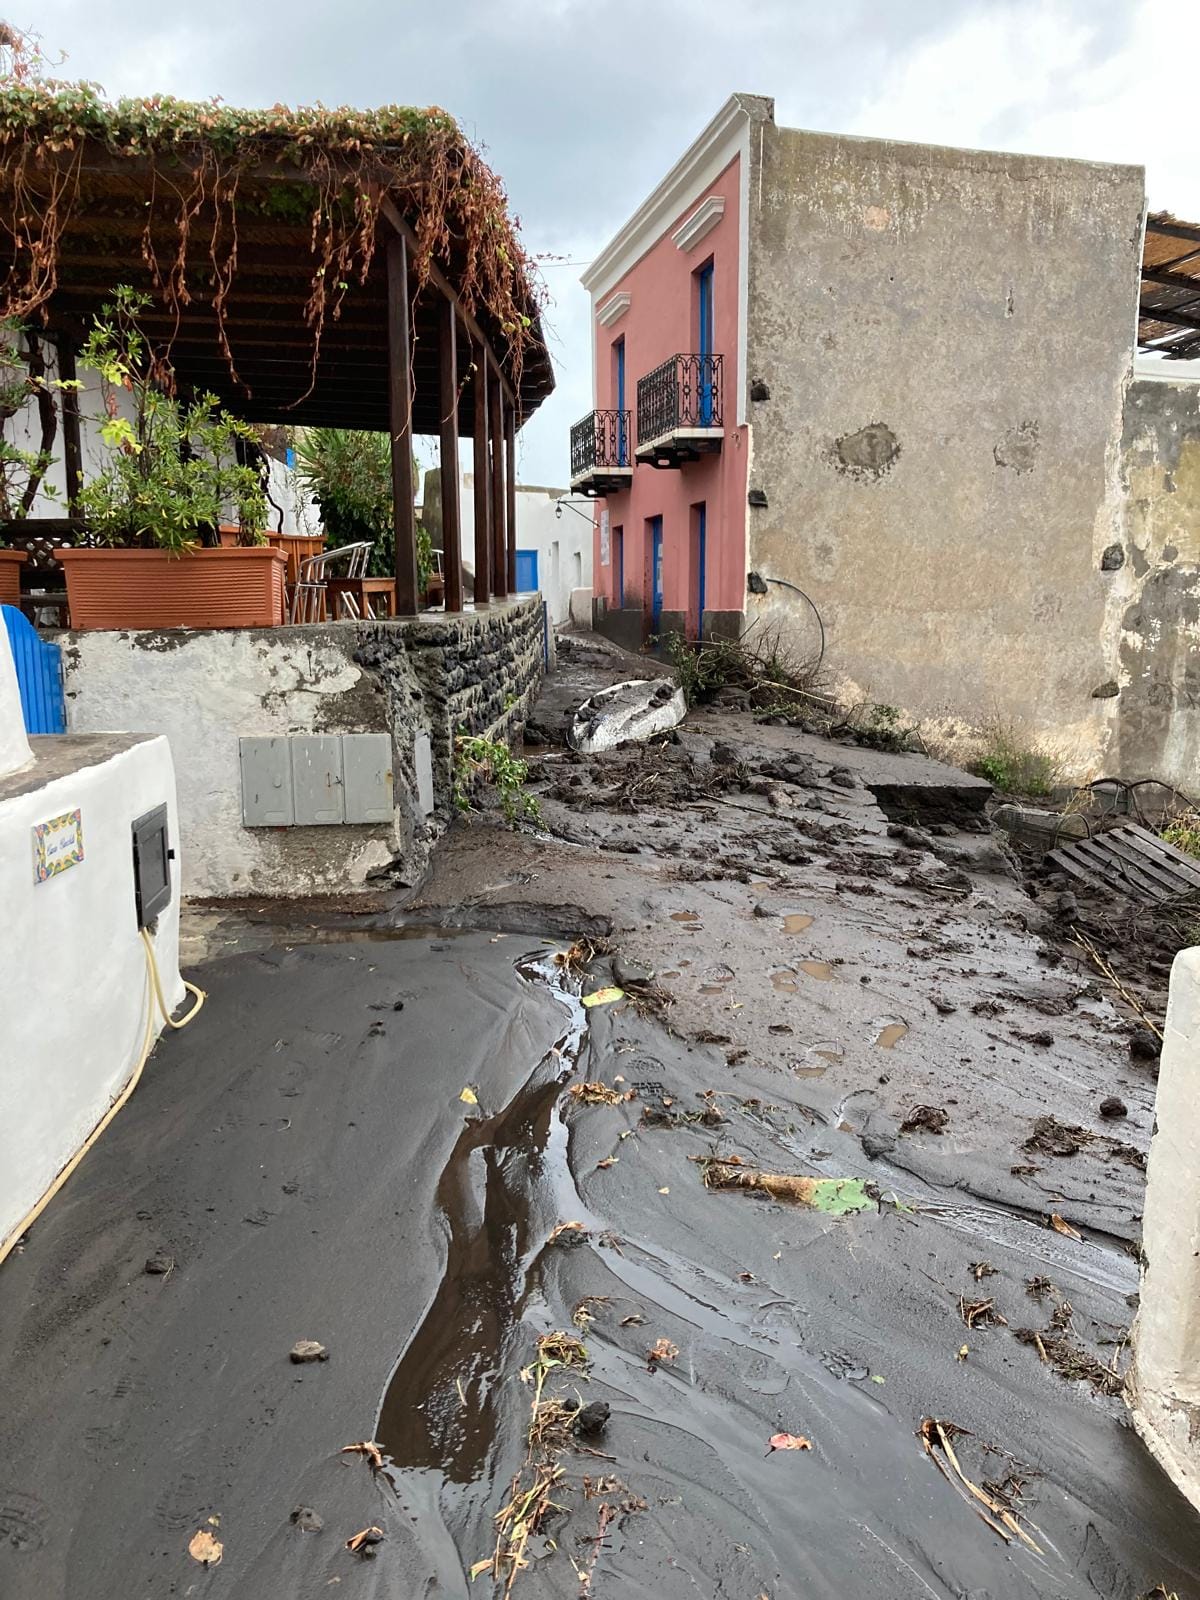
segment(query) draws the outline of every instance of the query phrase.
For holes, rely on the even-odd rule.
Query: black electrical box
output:
[[[171,901],[170,862],[174,854],[169,844],[167,807],[164,803],[135,820],[132,825],[133,862],[136,909],[139,929],[146,928],[165,908]]]

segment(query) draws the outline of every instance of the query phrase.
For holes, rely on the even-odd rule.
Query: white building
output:
[[[547,602],[551,625],[562,625],[571,618],[574,595],[574,615],[590,623],[592,570],[593,524],[590,502],[563,489],[518,484],[516,490],[516,544],[518,555],[518,592],[537,587]],[[461,535],[464,563],[473,566],[474,538],[474,474],[467,471],[463,476],[461,496]],[[522,551],[536,555],[535,581],[528,576],[529,560],[522,560]]]

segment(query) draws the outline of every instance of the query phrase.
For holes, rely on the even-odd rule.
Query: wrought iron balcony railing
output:
[[[626,410],[596,410],[573,425],[571,431],[571,481],[592,473],[631,467],[630,413]]]
[[[639,446],[646,445],[684,429],[714,429],[722,427],[722,391],[723,357],[719,355],[677,354],[640,379],[637,386],[637,429]]]

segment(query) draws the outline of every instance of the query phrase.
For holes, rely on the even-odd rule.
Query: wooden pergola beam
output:
[[[1200,278],[1158,267],[1143,267],[1141,274],[1142,281],[1168,287],[1188,290],[1200,296]]]
[[[445,605],[446,612],[461,612],[463,599],[458,450],[458,403],[457,316],[453,303],[445,297],[440,308],[439,329],[439,400],[441,416],[440,449]]]
[[[1189,329],[1200,330],[1200,315],[1188,315],[1173,308],[1156,308],[1140,304],[1139,309],[1139,321],[1158,322]]]
[[[1145,233],[1200,242],[1200,224],[1191,224],[1172,221],[1158,221],[1148,217]]]
[[[387,238],[385,246],[388,299],[389,414],[390,418],[396,589],[396,611],[399,616],[416,616],[420,608],[416,548],[415,495],[413,468],[411,336],[409,313],[408,244],[402,233]]]
[[[474,539],[475,553],[474,598],[476,606],[486,606],[490,598],[491,538],[489,481],[487,360],[484,346],[472,345],[473,367],[472,381],[474,418],[473,439]]]

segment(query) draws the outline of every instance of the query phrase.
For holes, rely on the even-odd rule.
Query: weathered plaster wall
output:
[[[0,779],[0,1121],[0,1243],[9,1237],[91,1132],[137,1066],[152,1004],[145,952],[137,927],[130,828],[136,817],[166,802],[172,843],[180,845],[171,754],[165,739],[37,737],[32,765]],[[39,884],[34,879],[32,837],[35,825],[79,808],[85,856],[81,862]],[[179,860],[173,866],[173,898],[152,936],[167,1004],[177,1007],[184,995],[178,968]],[[7,639],[0,628],[0,655],[8,655]],[[152,1037],[164,1026],[156,1014]]]
[[[1138,1431],[1182,1492],[1200,1509],[1200,1086],[1196,1070],[1200,1055],[1200,947],[1180,952],[1175,958],[1155,1106],[1155,1128],[1149,1155],[1142,1244],[1143,1268],[1139,1309],[1133,1336],[1134,1357],[1128,1399]]]
[[[750,512],[750,569],[800,585],[819,606],[828,636],[828,664],[850,690],[963,731],[995,716],[1018,719],[1075,770],[1090,768],[1109,718],[1092,692],[1111,675],[1103,641],[1110,578],[1099,569],[1104,550],[1121,536],[1122,500],[1118,469],[1123,390],[1131,365],[1143,188],[1141,170],[803,133],[764,124],[752,143],[748,383],[765,383],[770,398],[750,403],[753,444],[749,489],[765,491],[768,505]],[[770,585],[764,598],[747,598],[748,617],[780,621],[814,641],[802,600]]]
[[[1128,777],[1161,777],[1194,797],[1200,790],[1200,382],[1138,379],[1127,392],[1121,466],[1127,496],[1124,541],[1114,544],[1105,561],[1109,598],[1105,635],[1109,662],[1103,691],[1109,718],[1106,769]]]
[[[540,604],[529,600],[452,618],[434,616],[397,623],[348,623],[260,630],[168,630],[144,633],[88,632],[62,635],[69,725],[73,731],[136,728],[168,733],[176,758],[181,824],[186,845],[184,891],[191,896],[287,896],[364,891],[372,874],[417,881],[433,840],[450,816],[452,738],[459,728],[505,738],[518,737],[537,687],[542,663]],[[395,812],[391,823],[246,829],[241,821],[240,737],[381,731],[392,735]],[[437,815],[427,820],[419,804],[414,746],[421,732],[431,741]]]

